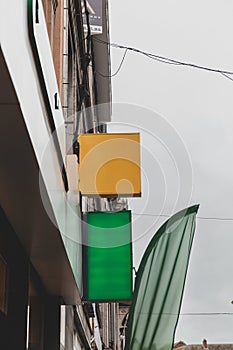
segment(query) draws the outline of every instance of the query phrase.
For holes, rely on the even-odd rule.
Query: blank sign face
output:
[[[131,231],[131,211],[122,211],[120,212],[97,212],[87,213],[84,225],[84,247],[83,262],[84,298],[89,301],[124,301],[131,300],[132,292],[132,254]]]
[[[129,133],[119,134],[113,133],[111,134],[87,134],[79,135],[78,140],[80,152],[79,153],[79,189],[82,195],[91,196],[99,195],[103,197],[117,197],[118,195],[122,197],[128,197],[132,196],[137,197],[141,196],[141,181],[140,158],[140,133]]]

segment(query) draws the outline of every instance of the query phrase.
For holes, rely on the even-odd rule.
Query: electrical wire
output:
[[[222,75],[232,81],[233,81],[233,78],[229,77],[227,74],[223,73],[221,73]]]
[[[181,314],[173,313],[163,313],[162,311],[161,315],[175,316],[179,315],[182,316],[233,316],[233,313],[231,312],[214,312],[198,313],[179,313]],[[158,315],[160,313],[153,313],[154,315]],[[141,312],[141,314],[146,314],[146,312]]]
[[[126,55],[128,51],[128,49],[125,49],[125,51],[123,55],[122,59],[116,71],[116,72],[111,75],[105,75],[101,73],[95,69],[95,72],[99,75],[105,78],[110,78],[114,77],[118,74],[121,69],[125,59]]]
[[[233,221],[233,217],[210,217],[200,216],[195,217],[200,220],[209,220],[226,221]],[[140,216],[157,217],[159,217],[170,218],[172,214],[171,215],[163,214],[157,214],[141,213],[133,213],[133,215]]]
[[[192,63],[177,60],[167,57],[146,52],[136,48],[114,43],[110,43],[95,37],[93,40],[100,43],[114,48],[128,50],[126,51],[131,51],[145,56],[151,59],[161,63],[179,66],[184,66],[192,68],[206,71],[214,73],[220,74],[229,79],[232,80],[228,75],[233,75],[233,71],[229,71],[220,69],[217,69]],[[125,54],[117,72],[117,74],[118,74],[123,65],[125,58]],[[116,75],[115,73],[114,76]]]
[[[89,14],[88,8],[86,0],[83,0],[85,16],[86,16],[87,32],[87,34],[85,38],[86,42],[86,52],[82,58],[82,80],[80,85],[79,83],[79,98],[80,96],[79,102],[77,107],[78,115],[81,113],[84,106],[86,102],[89,97],[89,94],[87,89],[88,83],[88,67],[91,60],[91,32]],[[79,120],[77,116],[76,130],[74,131],[73,144],[73,153],[77,155],[78,153],[78,145],[77,140],[78,132]]]
[[[226,315],[231,315],[232,317],[233,313],[233,312],[209,312],[203,313],[205,312],[200,313],[194,312],[196,313],[182,313],[179,315],[186,316],[211,316]]]

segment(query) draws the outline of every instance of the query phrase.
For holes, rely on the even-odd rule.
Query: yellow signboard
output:
[[[140,133],[112,133],[110,134],[83,134],[78,136],[79,150],[79,189],[82,195],[91,196],[98,195],[102,197],[115,197],[119,196],[124,197],[129,197],[133,196],[137,197],[141,196],[141,182],[140,159]]]

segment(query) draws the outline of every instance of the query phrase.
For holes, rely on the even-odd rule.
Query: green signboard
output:
[[[131,211],[121,211],[119,212],[90,212],[85,215],[85,220],[83,226],[83,270],[84,292],[84,299],[90,301],[122,301],[131,300],[132,290],[132,254],[131,231]]]

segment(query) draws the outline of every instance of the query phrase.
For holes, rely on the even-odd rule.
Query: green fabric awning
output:
[[[178,320],[190,254],[195,228],[195,220],[197,211],[199,206],[197,205],[180,211],[165,222],[153,237],[144,254],[136,277],[134,294],[130,311],[126,336],[126,350],[171,350],[173,346],[175,331]]]

